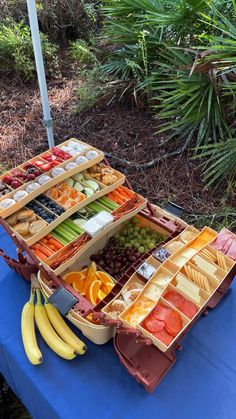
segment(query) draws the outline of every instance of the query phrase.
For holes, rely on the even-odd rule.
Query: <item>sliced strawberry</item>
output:
[[[45,171],[49,171],[52,167],[53,166],[49,163],[45,163],[47,164],[43,164],[41,167],[42,170]]]

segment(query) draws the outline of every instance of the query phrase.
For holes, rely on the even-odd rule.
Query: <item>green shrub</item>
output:
[[[99,9],[96,1],[86,0],[36,0],[40,29],[43,33],[47,34],[50,40],[59,44],[67,44],[69,40],[74,40],[78,38],[89,39],[91,33],[96,32],[98,27],[99,13]],[[12,18],[18,22],[22,20],[26,21],[28,18],[27,5],[26,0],[0,0],[0,21],[8,18]]]
[[[85,69],[81,71],[80,76],[82,81],[80,86],[77,91],[79,102],[76,110],[78,113],[86,110],[91,108],[96,105],[98,99],[106,93],[107,89],[106,85],[106,81],[108,81],[105,76],[103,71],[101,65],[97,64],[91,69]]]
[[[67,44],[69,40],[74,40],[82,38],[88,40],[92,32],[96,31],[97,27],[98,14],[98,10],[95,6],[96,2],[88,0],[39,0],[39,8],[38,15],[41,27],[41,30],[49,36],[51,40],[60,44]]]
[[[104,12],[105,16],[103,41],[110,52],[103,70],[121,80],[132,80],[137,91],[144,92],[155,112],[158,123],[158,132],[166,132],[167,141],[173,138],[179,140],[181,150],[194,145],[202,157],[208,158],[208,163],[205,167],[205,178],[208,183],[221,181],[224,176],[235,176],[235,141],[236,87],[235,74],[236,54],[235,50],[236,36],[236,12],[234,0],[158,0],[105,0]]]
[[[85,64],[87,65],[92,64],[96,62],[96,57],[94,53],[92,52],[90,47],[86,41],[82,40],[77,40],[70,43],[69,51],[71,56],[73,60],[80,64],[84,65]]]
[[[6,21],[0,24],[0,71],[7,73],[17,73],[22,79],[30,79],[35,76],[36,71],[30,30],[28,26],[25,25],[23,21],[17,23],[12,19],[7,19]],[[57,59],[56,57],[57,47],[49,41],[47,36],[45,34],[41,34],[41,38],[43,54],[46,67],[47,74],[51,74],[57,67]]]

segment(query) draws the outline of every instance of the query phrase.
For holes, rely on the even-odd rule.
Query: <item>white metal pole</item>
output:
[[[27,0],[27,4],[30,24],[31,33],[33,45],[34,52],[39,86],[40,92],[43,111],[44,116],[43,121],[47,131],[48,143],[50,148],[54,146],[54,139],[52,125],[52,120],[51,116],[48,96],[44,65],[42,51],[38,22],[36,6],[35,0]]]

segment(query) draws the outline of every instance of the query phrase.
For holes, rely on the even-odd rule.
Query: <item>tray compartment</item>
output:
[[[190,262],[188,262],[184,267],[180,269],[180,273],[185,275],[185,277],[189,278],[190,281],[194,283],[200,288],[204,290],[207,294],[211,295],[219,285],[219,281],[218,281],[212,277],[205,271]],[[201,280],[199,278],[203,278],[203,275],[205,279]],[[206,286],[208,281],[209,286]],[[203,283],[206,282],[206,285]]]
[[[140,284],[140,286],[144,287],[145,282],[141,280],[139,276],[135,273],[134,273],[126,283],[125,285],[121,284],[123,285],[119,292],[114,295],[114,297],[102,310],[106,315],[107,317],[112,319],[120,317],[118,315],[113,315],[111,311],[110,310],[112,305],[118,300],[120,300],[124,302],[124,310],[126,305],[127,308],[132,303],[129,304],[126,298],[126,301],[124,295],[126,295],[125,290],[129,289],[130,288],[132,293],[132,285],[136,284]],[[133,297],[134,298],[134,302],[140,293],[137,294],[137,297],[135,297],[136,293]],[[114,293],[112,289],[111,294]]]
[[[0,215],[3,219],[9,216],[26,205],[26,204],[39,195],[43,193],[50,188],[71,176],[84,170],[100,161],[104,159],[104,154],[99,151],[97,156],[93,159],[81,164],[74,168],[66,171],[66,172],[54,178],[45,184],[41,186],[29,194],[24,198],[17,202],[17,203],[6,209],[0,208]],[[7,196],[7,198],[13,198],[14,193],[19,190],[24,190],[29,183],[29,182],[23,185],[17,189],[11,192]],[[75,156],[59,165],[56,167],[63,167],[70,161],[76,161],[76,156]],[[51,175],[51,169],[49,172],[45,172],[44,174]],[[0,197],[0,203],[6,197]],[[40,158],[40,155],[35,158]],[[123,182],[126,179],[124,178]]]
[[[177,312],[181,318],[183,326],[180,332],[175,336],[173,338],[169,345],[165,344],[151,333],[146,330],[143,326],[143,323],[148,316],[150,314],[151,314],[152,310],[143,318],[141,322],[137,324],[137,329],[141,331],[143,336],[149,338],[151,338],[153,342],[162,352],[166,352],[175,342],[183,332],[185,328],[189,325],[190,321],[186,316],[175,307],[170,304],[169,302],[162,298],[160,298],[158,302],[158,304],[160,304]]]
[[[189,278],[184,275],[185,274],[179,273],[172,279],[171,283],[177,290],[178,293],[180,291],[187,296],[185,297],[191,299],[194,303],[199,305],[202,306],[205,304],[209,297],[209,294],[204,290],[198,286],[199,285],[194,284],[198,291],[198,292],[200,299],[198,302],[197,298],[195,299],[190,287],[190,291],[189,292],[188,283],[192,284],[193,284],[193,282],[189,280]],[[178,278],[181,277],[187,282],[187,283],[186,287],[183,289],[178,287]]]

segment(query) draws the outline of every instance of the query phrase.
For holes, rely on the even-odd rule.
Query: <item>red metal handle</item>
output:
[[[131,335],[135,335],[136,337],[140,337],[142,333],[141,332],[141,331],[136,329],[130,328],[121,328],[117,330],[117,333],[120,334]]]
[[[107,326],[113,326],[117,328],[123,327],[122,326],[122,321],[114,319],[115,320],[107,318],[106,317],[105,313],[99,312],[94,312],[93,315],[93,320],[98,320],[102,325]]]

